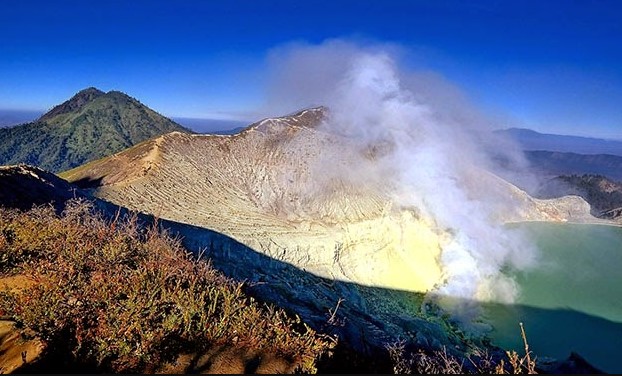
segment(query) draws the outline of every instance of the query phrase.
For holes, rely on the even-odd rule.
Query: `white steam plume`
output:
[[[438,294],[473,300],[491,300],[512,301],[517,293],[515,283],[500,272],[505,265],[521,268],[532,263],[535,249],[516,232],[509,230],[492,219],[496,211],[503,209],[507,199],[490,188],[483,177],[494,165],[490,160],[490,154],[498,154],[512,161],[521,161],[521,153],[510,144],[492,138],[491,121],[473,109],[457,89],[433,73],[405,72],[399,68],[395,55],[399,48],[379,46],[363,47],[336,39],[318,46],[298,45],[276,50],[271,57],[275,70],[271,101],[268,107],[273,111],[290,112],[296,109],[320,104],[330,107],[330,118],[323,126],[326,131],[344,135],[361,148],[377,145],[391,145],[375,162],[380,168],[361,167],[368,175],[342,171],[332,171],[337,175],[387,181],[393,188],[394,200],[404,207],[416,207],[426,216],[433,219],[438,227],[448,234],[442,246],[441,260],[445,281],[438,289]],[[333,151],[324,171],[337,168]],[[368,174],[384,174],[380,178]]]

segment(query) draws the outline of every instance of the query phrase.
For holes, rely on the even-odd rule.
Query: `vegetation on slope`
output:
[[[0,207],[0,287],[5,280],[21,281],[21,288],[0,290],[0,318],[10,318],[21,331],[45,343],[44,355],[37,361],[18,370],[32,373],[56,371],[75,372],[255,373],[315,372],[321,362],[329,370],[338,363],[343,370],[357,369],[373,363],[370,359],[361,359],[355,354],[337,352],[337,358],[325,363],[327,356],[336,350],[334,338],[317,333],[299,320],[274,307],[260,304],[243,293],[243,285],[226,278],[203,260],[195,259],[181,247],[179,241],[158,230],[156,226],[141,228],[135,218],[109,221],[102,219],[84,200],[69,200],[63,213],[58,216],[50,205],[37,207],[25,212]],[[537,370],[521,326],[526,354],[521,357],[513,351],[504,354],[476,348],[464,358],[454,358],[446,349],[436,350],[406,347],[400,340],[386,347],[394,372],[400,373],[533,373]],[[582,364],[570,370],[582,370]]]
[[[0,165],[24,163],[36,166],[52,172],[63,171],[115,153],[153,137],[174,131],[189,132],[186,128],[146,107],[137,100],[117,91],[104,93],[94,88],[88,88],[78,93],[69,100],[57,106],[34,122],[7,128],[0,128]]]
[[[612,213],[622,207],[622,182],[613,181],[602,175],[587,174],[579,175],[574,174],[559,176],[545,183],[538,194],[543,197],[555,197],[572,194],[581,196],[591,205],[593,214],[601,217],[607,213]]]
[[[297,319],[291,318],[282,310],[260,304],[243,294],[242,285],[224,277],[206,262],[192,258],[181,246],[179,242],[153,227],[141,230],[135,219],[105,221],[83,201],[69,201],[62,215],[58,216],[50,206],[38,207],[26,212],[0,208],[0,277],[15,275],[26,276],[33,283],[21,291],[0,291],[0,316],[9,316],[21,326],[33,332],[48,344],[48,359],[53,359],[54,366],[64,369],[116,372],[166,372],[217,371],[231,373],[262,370],[273,373],[291,371],[315,372],[317,359],[331,349],[334,344],[332,339],[318,334]]]

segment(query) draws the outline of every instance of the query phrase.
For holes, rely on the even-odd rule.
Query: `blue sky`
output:
[[[460,88],[478,108],[501,118],[512,119],[512,124],[547,132],[622,138],[622,1],[616,1],[369,1],[155,1],[49,1],[5,0],[0,3],[0,109],[46,109],[66,99],[82,88],[95,86],[103,90],[122,90],[165,115],[192,117],[234,117],[254,120],[251,114],[264,100],[266,63],[270,51],[290,42],[317,44],[332,38],[394,43],[408,50],[410,68],[435,71]]]

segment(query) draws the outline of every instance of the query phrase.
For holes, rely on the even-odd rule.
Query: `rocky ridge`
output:
[[[345,153],[345,160],[331,159],[330,150],[347,148],[348,140],[328,133],[319,127],[327,113],[324,107],[302,111],[292,116],[263,120],[235,135],[225,136],[170,133],[114,155],[66,172],[63,177],[91,190],[95,196],[123,206],[171,220],[218,231],[272,258],[295,265],[322,277],[380,287],[422,292],[431,291],[441,279],[442,271],[437,261],[444,237],[442,228],[415,208],[399,207],[393,200],[387,182],[369,178],[365,184],[354,184],[346,177],[332,175],[324,161],[348,166],[360,159],[360,155]],[[499,221],[592,221],[588,206],[580,197],[545,200],[533,199],[522,190],[483,170],[477,183],[493,187],[499,196],[507,198],[494,213]]]

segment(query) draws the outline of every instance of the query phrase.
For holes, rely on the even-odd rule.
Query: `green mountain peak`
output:
[[[24,163],[39,167],[52,172],[58,172],[73,168],[90,161],[108,156],[146,140],[172,131],[189,132],[189,130],[152,110],[128,95],[119,91],[110,91],[106,93],[94,87],[89,87],[77,93],[68,100],[58,105],[34,122],[7,128],[0,128],[0,165]]]
[[[48,112],[39,118],[38,121],[48,121],[59,115],[74,112],[80,110],[82,107],[96,98],[106,94],[104,92],[94,87],[90,87],[77,92],[73,97],[66,101],[61,104],[54,107]]]

